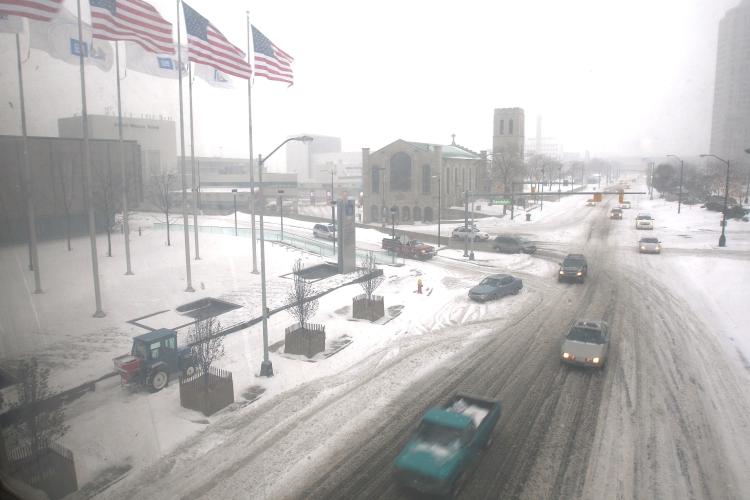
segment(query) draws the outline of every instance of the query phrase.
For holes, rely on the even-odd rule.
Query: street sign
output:
[[[495,205],[511,205],[511,200],[509,199],[492,199],[491,202]]]

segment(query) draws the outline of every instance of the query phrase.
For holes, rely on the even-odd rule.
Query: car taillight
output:
[[[592,361],[594,364],[598,364],[600,362],[600,358],[598,357],[594,357],[592,360]]]
[[[563,358],[566,359],[570,359],[571,355],[569,353],[565,352],[562,355]]]

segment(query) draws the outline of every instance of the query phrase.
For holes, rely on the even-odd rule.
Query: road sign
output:
[[[493,205],[511,205],[511,200],[509,199],[492,199],[491,201]]]

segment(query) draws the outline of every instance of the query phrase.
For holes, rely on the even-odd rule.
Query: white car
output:
[[[631,202],[629,201],[624,201],[620,204],[620,208],[623,209],[630,209],[631,207]]]
[[[661,243],[658,238],[652,237],[645,237],[640,239],[639,244],[639,253],[653,253],[660,254],[661,248]]]
[[[460,226],[455,228],[452,232],[451,236],[453,239],[457,239],[462,240],[474,238],[476,240],[483,240],[485,241],[489,239],[489,234],[485,232],[479,230],[478,228],[474,227],[465,228],[464,226]]]
[[[654,230],[654,221],[650,215],[646,213],[641,213],[636,216],[635,225],[636,229],[641,230]]]

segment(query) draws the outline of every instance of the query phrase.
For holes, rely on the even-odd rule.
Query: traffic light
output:
[[[624,193],[621,189],[618,196],[619,202],[621,205],[624,201]]]

